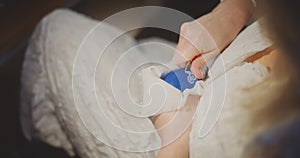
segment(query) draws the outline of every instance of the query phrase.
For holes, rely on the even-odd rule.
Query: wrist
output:
[[[253,8],[253,6],[250,0],[245,4],[241,4],[233,5],[232,3],[228,2],[229,3],[224,2],[219,5],[211,14],[215,17],[221,19],[223,19],[223,22],[228,22],[227,25],[229,25],[229,26],[239,30],[243,28],[252,16],[254,6]]]
[[[248,22],[252,15],[254,7],[251,1],[252,0],[226,0],[222,2],[212,11],[212,12],[206,15],[199,18],[198,20],[207,30],[211,35],[215,41],[218,47],[221,51],[231,43],[231,42],[237,35],[246,24]]]
[[[215,43],[217,47],[220,52],[226,48],[229,43],[233,40],[238,33],[242,27],[241,28],[241,24],[237,23],[230,18],[216,14],[217,13],[213,12],[209,14],[208,14],[197,19],[198,22],[201,23],[206,30],[208,32]]]
[[[240,28],[240,29],[244,27],[247,22],[249,21],[253,14],[255,6],[252,0],[224,0],[213,10],[212,14],[213,14],[217,17],[223,17],[226,21],[230,21],[231,22],[233,26],[232,27]]]

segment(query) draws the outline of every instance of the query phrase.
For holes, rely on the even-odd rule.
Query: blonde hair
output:
[[[270,74],[270,78],[259,85],[250,89],[249,89],[251,104],[249,104],[248,108],[252,116],[247,127],[250,134],[260,130],[261,134],[267,134],[272,132],[278,127],[298,120],[300,112],[300,86],[299,82],[300,54],[300,23],[299,19],[300,13],[300,2],[293,0],[278,1],[270,0],[262,0],[257,3],[259,12],[266,18],[261,24],[267,33],[267,36],[274,41],[274,45],[280,55],[280,59],[276,61],[276,65]],[[271,149],[264,150],[265,146],[261,144],[255,138],[257,134],[245,149],[245,157],[265,157],[263,158],[273,157],[279,153],[282,145],[282,143],[275,144]],[[290,146],[288,142],[285,146]]]

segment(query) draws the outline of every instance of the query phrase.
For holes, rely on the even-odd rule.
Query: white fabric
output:
[[[167,83],[161,79],[160,80],[160,76],[165,72],[163,70],[156,66],[150,66],[150,67],[143,69],[141,73],[141,76],[143,76],[143,81],[142,79],[144,93],[143,91],[143,103],[148,105],[151,101],[152,102],[150,106],[154,107],[159,106],[160,110],[155,114],[158,114],[164,112],[170,111],[181,108],[181,101],[183,95],[182,95],[181,91],[180,91]],[[158,101],[153,101],[154,97],[153,99],[149,94],[151,90],[154,95],[159,93],[157,92],[162,90],[163,89],[164,90],[166,98],[164,97],[158,97]],[[159,88],[154,88],[155,84],[156,85],[162,86]],[[164,104],[159,105],[157,104],[162,103]]]
[[[154,151],[146,152],[127,152],[115,149],[108,146],[103,143],[87,129],[90,128],[105,130],[105,121],[97,118],[100,113],[94,116],[89,112],[87,117],[96,119],[98,124],[88,128],[82,121],[75,106],[75,99],[73,95],[73,88],[77,88],[81,89],[79,96],[86,109],[96,113],[98,109],[90,109],[91,105],[95,104],[92,99],[94,93],[94,89],[86,89],[86,81],[82,80],[81,84],[76,85],[76,87],[72,87],[72,74],[75,57],[81,42],[93,26],[99,22],[69,10],[61,9],[53,12],[44,18],[38,25],[33,34],[25,56],[22,77],[21,116],[23,131],[28,139],[38,139],[56,147],[63,148],[71,154],[77,153],[81,158],[109,158],[113,157],[130,158],[146,158],[155,157]],[[113,95],[108,95],[110,88],[108,83],[110,80],[110,76],[97,73],[97,90],[100,100],[100,102],[109,118],[120,126],[133,131],[142,131],[155,130],[151,122],[148,118],[138,118],[132,117],[121,110],[113,101]],[[89,63],[95,59],[92,55],[98,54],[96,47],[103,47],[106,41],[120,30],[107,24],[103,24],[103,30],[95,33],[94,39],[89,42],[89,47],[84,47],[86,66],[81,68],[87,72],[95,67],[90,67]],[[113,67],[113,60],[115,60],[128,48],[132,47],[135,42],[130,36],[124,35],[107,50],[111,56],[110,59],[105,60],[106,71],[110,72]],[[122,133],[114,133],[121,134],[113,139],[121,145],[142,147],[149,146],[155,143],[159,143],[158,136],[153,135],[142,139],[132,138]],[[98,133],[99,138],[107,138],[108,133],[100,132]],[[128,58],[128,64],[134,64],[135,63],[133,58]],[[125,143],[124,139],[129,140]]]
[[[240,34],[238,36],[231,44],[228,48],[225,49],[221,55],[219,55],[208,72],[209,76],[207,80],[203,81],[201,80],[196,83],[195,87],[191,89],[187,89],[182,93],[177,89],[163,81],[160,77],[166,70],[158,66],[151,66],[143,70],[141,76],[143,76],[143,87],[144,101],[145,103],[149,102],[149,96],[148,98],[149,90],[152,85],[158,84],[164,87],[164,88],[167,93],[163,106],[164,108],[157,113],[165,112],[178,109],[182,107],[186,101],[187,96],[191,94],[199,95],[201,96],[205,90],[206,86],[215,80],[219,78],[234,67],[242,65],[245,59],[258,52],[268,48],[271,44],[269,40],[266,40],[262,33],[258,23],[256,22],[250,26]]]
[[[235,157],[241,157],[243,149],[247,142],[251,136],[246,134],[242,127],[249,119],[249,114],[247,110],[243,108],[244,104],[249,102],[247,95],[244,91],[264,81],[268,76],[268,70],[263,66],[258,63],[245,63],[244,60],[258,52],[263,50],[271,46],[271,42],[264,38],[262,31],[258,23],[256,22],[243,31],[221,55],[217,59],[209,71],[209,78],[205,81],[199,81],[193,90],[184,95],[180,95],[178,90],[171,86],[167,85],[164,87],[168,93],[165,104],[165,109],[175,109],[183,106],[182,101],[185,99],[180,99],[175,97],[187,98],[188,93],[202,96],[198,105],[196,114],[193,121],[193,127],[190,136],[190,158],[206,157],[213,158],[226,157],[230,158]],[[159,83],[165,85],[163,81],[159,77],[162,73],[156,73],[153,77],[149,71],[144,71],[145,78],[144,79],[144,87],[150,87],[147,84]],[[148,69],[154,69],[158,67],[152,67]],[[144,89],[144,93],[147,93],[147,89]],[[174,99],[177,102],[173,103]]]
[[[197,114],[193,122],[193,127],[190,136],[190,158],[196,158],[204,156],[211,158],[217,158],[221,157],[226,158],[235,158],[242,157],[243,150],[249,139],[253,136],[243,129],[248,122],[250,117],[250,114],[246,107],[242,107],[252,101],[247,98],[248,94],[246,89],[253,87],[262,82],[268,77],[268,72],[266,68],[258,63],[251,64],[247,63],[233,68],[223,75],[206,85],[205,91],[201,98],[197,108]],[[252,105],[256,107],[260,105]]]
[[[155,157],[154,152],[131,153],[117,150],[107,146],[95,138],[87,129],[80,119],[76,110],[72,93],[72,68],[74,63],[75,55],[82,40],[87,33],[97,22],[86,17],[67,10],[58,10],[45,17],[36,29],[27,50],[22,75],[22,96],[21,115],[22,125],[25,135],[30,139],[35,138],[40,139],[54,146],[63,148],[71,154],[78,153],[80,157],[144,157]],[[242,92],[242,88],[256,85],[263,80],[266,75],[265,68],[258,64],[242,64],[245,57],[264,49],[271,44],[263,40],[258,24],[255,24],[245,30],[240,35],[215,63],[211,70],[211,76],[215,76],[213,80],[205,84],[201,83],[201,87],[204,87],[203,95],[197,109],[198,113],[194,121],[190,139],[190,157],[234,157],[239,155],[244,143],[243,138],[240,134],[240,126],[247,118],[247,112],[235,101],[247,98],[247,94]],[[100,101],[107,115],[114,123],[133,131],[141,131],[156,130],[148,118],[132,118],[113,103],[113,96],[109,95],[111,91],[109,85],[110,77],[106,73],[111,73],[116,57],[120,57],[122,52],[136,44],[132,38],[125,35],[108,50],[112,55],[107,57],[100,69],[105,71],[96,75],[98,83],[96,89]],[[202,124],[203,120],[212,97],[218,89],[215,85],[223,86],[226,77],[226,100],[223,105],[223,111],[221,116],[211,132],[204,138],[199,138],[199,128]],[[89,61],[94,61],[93,48],[103,47],[103,43],[113,35],[119,32],[119,30],[105,23],[103,31],[98,32],[101,36],[93,36],[93,40],[88,43],[88,47],[84,47],[86,63],[86,67],[81,68],[87,72],[95,68],[89,66]],[[168,101],[162,111],[167,111],[178,107],[175,103],[181,95],[172,87],[161,82],[158,77],[162,70],[151,73],[144,70],[143,74],[145,87],[156,81],[165,87],[173,100]],[[157,134],[139,139],[119,134],[115,139],[127,146],[148,147],[158,143]],[[134,66],[136,60],[146,57],[148,53],[160,50],[161,58],[165,63],[172,57],[168,54],[164,56],[162,52],[171,50],[158,47],[143,47],[138,49],[139,57],[128,56],[126,59],[128,66]],[[83,79],[81,84],[75,86],[81,91],[80,97],[88,109],[95,103],[90,101],[95,89],[86,89]],[[98,121],[93,127],[105,131],[104,121],[89,113],[88,116]],[[146,92],[138,86],[133,85],[129,88],[142,99]],[[224,60],[226,71],[219,71],[219,67]],[[100,132],[98,136],[107,139],[108,133]],[[138,77],[133,82],[137,84],[143,79]],[[171,48],[175,45],[166,42]],[[220,98],[212,98],[216,101],[220,101]],[[125,143],[121,140],[131,140]],[[153,40],[159,43],[163,41]],[[128,72],[120,72],[121,75]],[[246,54],[246,56],[239,55]]]

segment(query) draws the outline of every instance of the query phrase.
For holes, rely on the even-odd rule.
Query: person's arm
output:
[[[217,48],[215,52],[200,52],[187,40],[181,36],[178,43],[177,48],[184,56],[186,59],[183,61],[194,59],[192,66],[192,70],[197,77],[201,77],[200,69],[201,71],[201,65],[195,65],[200,63],[198,62],[204,59],[202,58],[208,56],[211,58],[219,53],[232,41],[248,21],[252,14],[253,6],[251,0],[224,0],[210,13],[196,20],[196,21],[201,23],[206,30],[202,34],[204,38],[202,41],[206,41],[210,38],[206,32],[209,32],[209,34],[213,39]],[[191,122],[199,100],[199,97],[193,96],[194,97],[189,99],[186,105],[182,110],[163,113],[153,119],[154,124],[161,138],[163,146],[158,153],[157,158],[164,158],[168,157],[177,158],[189,158],[189,136],[191,129]],[[183,31],[187,31],[188,34],[193,35],[193,30],[180,30]],[[195,59],[194,58],[200,54],[199,53],[205,54]],[[206,47],[201,50],[211,50]],[[189,25],[191,28],[198,28],[193,26]],[[214,43],[209,46],[209,47],[213,47]],[[189,29],[190,27],[186,27],[183,29]],[[196,74],[194,69],[198,70]],[[193,40],[198,38],[192,37]],[[196,32],[195,35],[199,35]],[[180,58],[178,58],[179,61],[180,63]]]
[[[155,117],[153,121],[156,128],[161,138],[162,146],[163,146],[158,153],[157,158],[189,158],[189,135],[192,127],[191,125],[194,114],[199,101],[199,96],[189,96],[189,97],[184,107],[179,110],[163,113]]]
[[[219,49],[222,50],[227,46],[229,45],[245,25],[250,19],[252,16],[254,10],[254,6],[251,0],[223,0],[212,12],[204,16],[197,19],[208,31],[214,39]]]
[[[229,45],[253,15],[254,6],[251,0],[223,0],[213,11],[197,19],[193,22],[189,22],[182,25],[180,36],[178,44],[176,48],[179,53],[175,54],[173,59],[174,63],[183,66],[188,62],[186,61],[192,61],[191,69],[195,76],[199,78],[203,77],[201,70],[204,65],[210,60],[216,56]]]

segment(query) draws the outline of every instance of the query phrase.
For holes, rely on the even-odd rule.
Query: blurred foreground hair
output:
[[[260,85],[250,90],[253,94],[251,99],[252,101],[248,107],[251,112],[252,118],[247,128],[251,131],[254,131],[258,129],[264,129],[250,141],[248,146],[244,150],[245,157],[250,158],[296,158],[300,157],[300,121],[299,117],[300,111],[300,58],[300,0],[257,0],[258,4],[258,12],[265,18],[261,24],[270,39],[274,41],[274,47],[279,53],[279,58],[276,62],[275,68],[271,73],[271,77],[266,81]]]

